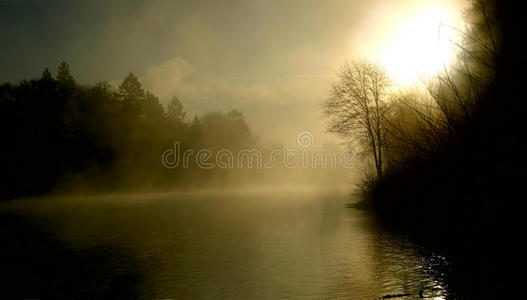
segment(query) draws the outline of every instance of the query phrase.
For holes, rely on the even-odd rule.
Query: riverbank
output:
[[[385,230],[402,233],[426,248],[448,258],[450,265],[444,272],[448,274],[449,285],[466,299],[499,299],[508,291],[504,274],[508,274],[505,268],[511,258],[510,241],[505,238],[505,233],[516,230],[511,222],[516,210],[507,205],[516,199],[511,187],[508,193],[505,188],[515,182],[514,173],[503,171],[511,169],[511,165],[504,162],[493,167],[483,164],[486,160],[477,155],[458,161],[454,160],[455,155],[449,155],[449,161],[438,158],[430,159],[427,163],[407,168],[403,171],[390,173],[373,184],[365,193],[365,200],[359,205],[372,211]],[[459,157],[467,157],[460,153]]]

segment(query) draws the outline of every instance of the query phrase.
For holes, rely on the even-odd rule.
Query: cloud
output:
[[[286,142],[293,140],[300,131],[309,131],[317,135],[317,139],[322,141],[330,138],[324,134],[324,124],[320,116],[319,105],[325,97],[329,80],[328,76],[301,75],[263,76],[211,76],[201,73],[183,58],[178,57],[170,59],[159,65],[148,67],[146,72],[141,79],[145,87],[161,98],[164,103],[174,96],[180,98],[190,116],[216,110],[225,111],[236,108],[243,112],[248,122],[256,134],[265,138],[276,139]]]
[[[164,99],[170,97],[175,96],[180,89],[185,86],[184,81],[195,73],[194,69],[188,62],[181,58],[175,58],[167,61],[160,65],[148,67],[145,75],[143,79],[143,84],[149,89],[156,93],[155,94]]]

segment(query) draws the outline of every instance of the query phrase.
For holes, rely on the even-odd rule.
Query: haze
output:
[[[292,142],[300,130],[312,131],[318,143],[333,138],[324,133],[324,123],[320,116],[319,104],[327,97],[328,84],[343,63],[353,57],[381,58],[398,28],[403,28],[407,20],[425,7],[440,7],[458,27],[461,16],[460,4],[454,1],[294,1],[114,1],[1,1],[0,6],[0,40],[4,48],[0,56],[0,80],[16,82],[21,79],[37,77],[46,66],[53,70],[63,59],[71,65],[73,75],[82,83],[93,83],[105,79],[116,86],[129,71],[136,73],[144,85],[166,103],[171,96],[179,96],[188,112],[187,117],[208,111],[236,108],[244,113],[249,124],[258,136]]]

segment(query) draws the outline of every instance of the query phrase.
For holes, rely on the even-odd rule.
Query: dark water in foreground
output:
[[[421,289],[427,299],[447,299],[449,295],[440,275],[433,273],[446,262],[439,257],[424,255],[409,242],[379,231],[368,213],[344,207],[349,200],[345,194],[295,190],[276,192],[247,190],[234,192],[205,192],[146,195],[18,200],[0,204],[0,231],[3,240],[0,260],[2,288],[0,294],[18,298],[89,298],[234,299],[372,299],[393,294],[413,294],[399,299],[415,299]]]

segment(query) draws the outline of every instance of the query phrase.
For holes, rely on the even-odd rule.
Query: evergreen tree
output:
[[[45,81],[49,81],[53,80],[51,73],[48,68],[45,68],[45,69],[42,74],[41,80]]]
[[[138,117],[142,115],[144,111],[145,93],[138,79],[133,73],[129,73],[119,86],[119,96],[123,107],[126,111],[131,113]]]
[[[62,62],[59,66],[57,72],[57,81],[62,84],[72,84],[75,82],[72,75],[71,74],[69,69],[69,65],[65,62]]]
[[[119,92],[120,96],[124,99],[132,99],[130,98],[142,99],[145,97],[145,93],[138,79],[133,73],[129,73],[119,86]]]
[[[165,114],[164,109],[160,102],[158,97],[149,92],[146,93],[145,101],[145,105],[144,110],[145,118],[152,120],[157,121]]]
[[[183,106],[180,100],[175,95],[168,104],[167,109],[167,114],[170,119],[179,121],[183,121],[187,113],[183,111]]]

